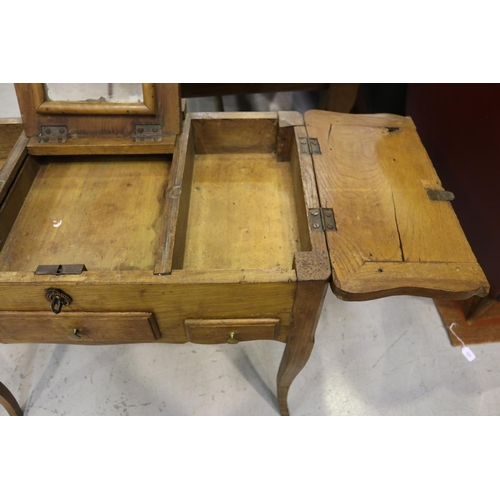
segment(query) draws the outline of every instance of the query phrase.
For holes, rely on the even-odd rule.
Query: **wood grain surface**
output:
[[[466,298],[474,294],[485,295],[488,289],[488,283],[472,252],[450,202],[430,201],[426,188],[442,189],[439,179],[426,153],[410,118],[387,115],[348,115],[319,111],[309,111],[304,115],[309,137],[318,138],[322,155],[312,155],[322,208],[333,208],[337,229],[326,233],[333,273],[333,289],[341,298],[355,300],[371,299],[397,293],[424,295],[432,297]]]
[[[276,154],[214,154],[196,155],[190,201],[184,261],[184,269],[247,269],[258,268],[291,269],[295,252],[300,250],[299,234],[290,165],[288,162],[276,162]]]
[[[169,178],[170,163],[166,157],[148,157],[149,162],[140,157],[96,157],[51,159],[42,166],[29,192],[0,255],[0,269],[4,271],[35,271],[39,264],[85,264],[88,270],[102,270],[149,269],[153,270],[159,241],[160,219],[164,203],[164,191]]]

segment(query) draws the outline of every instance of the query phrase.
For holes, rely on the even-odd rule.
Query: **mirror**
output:
[[[44,83],[45,100],[52,102],[68,102],[91,103],[144,103],[143,87],[142,83]]]

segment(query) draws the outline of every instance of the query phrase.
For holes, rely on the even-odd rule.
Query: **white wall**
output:
[[[13,83],[0,83],[0,118],[21,117],[20,112],[17,100]]]

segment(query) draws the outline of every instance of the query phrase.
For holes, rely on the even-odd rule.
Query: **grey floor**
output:
[[[288,398],[292,415],[498,415],[500,404],[500,344],[472,346],[477,360],[468,363],[458,348],[451,347],[445,330],[432,300],[415,297],[394,297],[362,303],[340,302],[329,290],[316,333],[316,344],[308,364],[295,381]],[[257,341],[235,345],[204,346],[191,344],[179,345],[84,346],[44,345],[0,345],[0,380],[13,391],[27,415],[277,415],[275,379],[284,346],[278,343]],[[224,98],[224,109],[297,109],[302,112],[317,101],[317,96],[304,94],[288,94],[279,96],[259,96],[249,99]],[[0,84],[0,117],[20,116],[12,84]],[[214,109],[215,100],[190,100],[187,109],[192,111]],[[7,415],[1,407],[0,415]]]

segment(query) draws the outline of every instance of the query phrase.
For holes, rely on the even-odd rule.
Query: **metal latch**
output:
[[[162,141],[162,130],[160,124],[146,124],[144,125],[135,125],[135,132],[133,136],[135,142],[141,142]]]
[[[300,148],[300,152],[302,153],[314,155],[322,155],[320,148],[318,138],[313,138],[301,137],[299,138]]]
[[[77,275],[82,274],[83,271],[87,271],[85,265],[81,264],[75,264],[73,265],[39,265],[35,271],[35,275],[52,275],[56,276],[63,275]]]
[[[334,215],[332,209],[328,208],[318,208],[316,209],[309,209],[309,219],[311,230],[316,231],[337,231]]]
[[[67,127],[63,125],[57,126],[41,126],[40,143],[53,143],[51,142],[63,143],[67,141],[68,135],[68,131]]]

